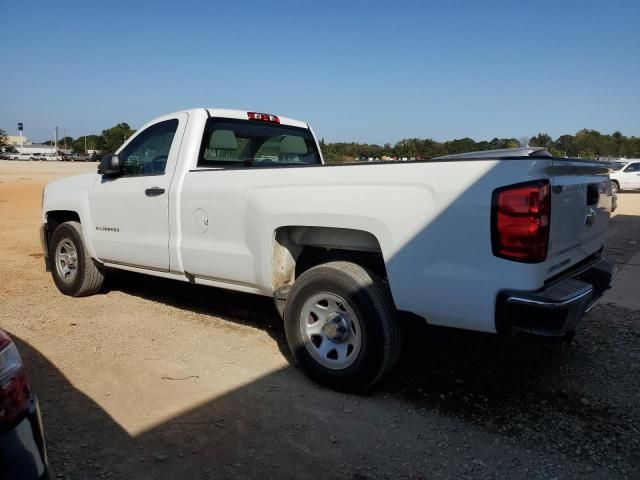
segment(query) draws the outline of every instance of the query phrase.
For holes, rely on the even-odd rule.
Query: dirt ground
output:
[[[406,354],[390,380],[368,396],[344,395],[316,386],[290,365],[280,321],[269,299],[125,273],[112,274],[103,294],[77,300],[60,295],[43,267],[38,235],[42,188],[50,179],[96,169],[96,164],[80,164],[0,161],[0,325],[14,337],[24,358],[32,384],[39,396],[54,478],[84,479],[324,478],[348,479],[401,478],[640,478],[640,311],[623,300],[640,297],[640,193],[621,193],[611,228],[606,255],[619,264],[623,271],[612,292],[631,292],[624,295],[610,295],[587,316],[573,343],[552,344],[413,325]]]

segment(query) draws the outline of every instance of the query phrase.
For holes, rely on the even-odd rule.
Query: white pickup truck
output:
[[[43,194],[42,239],[46,263],[60,292],[74,297],[97,293],[109,269],[121,269],[188,282],[273,297],[284,321],[287,340],[297,363],[316,381],[341,390],[362,391],[384,378],[398,359],[402,344],[402,321],[408,316],[420,318],[430,324],[486,332],[514,332],[561,337],[572,334],[581,318],[610,284],[613,267],[601,259],[613,200],[607,168],[594,163],[552,158],[545,150],[530,148],[473,153],[424,161],[326,165],[311,127],[302,121],[256,112],[200,108],[162,116],[141,127],[115,154],[104,157],[96,173],[60,179],[47,184]]]

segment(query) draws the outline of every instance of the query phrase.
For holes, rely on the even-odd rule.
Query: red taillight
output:
[[[249,121],[250,120],[255,120],[276,123],[280,123],[280,119],[277,116],[269,114],[263,113],[251,112],[247,113]]]
[[[12,422],[21,413],[27,409],[30,393],[21,359],[15,346],[11,340],[4,332],[0,331],[0,426],[6,425]]]
[[[524,183],[501,188],[494,191],[493,195],[492,228],[492,246],[494,255],[503,258],[516,261],[530,263],[538,263],[545,260],[548,251],[550,220],[550,186],[547,180]]]

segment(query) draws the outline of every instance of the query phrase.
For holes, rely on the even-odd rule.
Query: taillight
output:
[[[271,114],[252,112],[249,112],[247,113],[249,121],[250,120],[255,120],[276,123],[280,123],[280,119],[276,116]]]
[[[14,421],[17,416],[27,409],[30,395],[30,392],[23,366],[20,356],[15,346],[11,340],[5,333],[0,330],[0,427],[9,424]]]
[[[492,207],[492,246],[494,255],[511,260],[528,263],[538,263],[545,260],[548,252],[550,221],[550,186],[547,180],[536,181],[513,185],[497,189],[493,192]]]

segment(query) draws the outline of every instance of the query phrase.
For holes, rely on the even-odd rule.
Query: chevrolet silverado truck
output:
[[[404,318],[421,318],[428,324],[504,334],[517,332],[559,338],[569,335],[610,284],[613,267],[601,259],[613,200],[607,167],[592,162],[553,158],[545,149],[525,148],[455,155],[426,161],[325,165],[316,137],[307,123],[271,114],[233,110],[200,108],[162,116],[143,126],[114,154],[102,158],[97,172],[53,181],[44,188],[41,235],[47,267],[61,293],[77,297],[97,293],[110,269],[121,269],[181,281],[272,297],[283,319],[286,337],[296,363],[315,381],[344,391],[362,391],[378,383],[393,367],[401,353]]]

